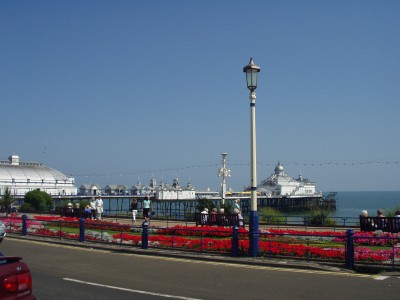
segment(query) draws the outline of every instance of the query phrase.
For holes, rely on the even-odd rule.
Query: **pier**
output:
[[[258,197],[257,200],[259,209],[266,207],[274,208],[282,212],[301,212],[316,209],[321,209],[331,211],[336,210],[336,193],[332,193],[325,197],[303,197],[299,198],[289,197]],[[151,198],[154,212],[156,218],[168,218],[180,220],[191,218],[198,210],[199,201],[211,201],[216,208],[223,207],[222,199],[199,199],[159,200]],[[130,203],[134,197],[138,200],[138,206],[139,214],[142,210],[142,201],[145,196],[129,195],[101,195],[104,203],[104,210],[107,216],[128,215]],[[88,195],[78,196],[59,196],[53,197],[56,210],[61,207],[65,206],[69,202],[75,202],[83,200],[90,200],[94,196]],[[248,215],[250,211],[250,197],[241,197],[241,209],[244,216]],[[235,197],[225,199],[225,206],[232,205]]]

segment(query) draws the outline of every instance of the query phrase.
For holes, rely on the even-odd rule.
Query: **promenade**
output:
[[[101,241],[97,240],[86,239],[82,236],[78,238],[74,237],[64,237],[52,234],[50,231],[48,236],[43,233],[23,235],[17,232],[9,232],[7,237],[12,238],[44,242],[54,244],[91,249],[104,249],[121,252],[168,257],[178,257],[194,260],[250,264],[282,268],[294,268],[320,270],[330,270],[348,272],[354,272],[343,268],[348,267],[347,261],[335,260],[330,261],[318,258],[320,254],[314,257],[309,251],[313,251],[313,245],[310,250],[308,240],[312,243],[313,239],[305,238],[305,246],[304,250],[308,252],[308,256],[302,254],[298,257],[290,255],[283,255],[286,257],[264,256],[256,257],[238,256],[233,254],[226,253],[221,255],[218,251],[205,251],[194,248],[185,249],[186,247],[181,248],[157,246],[158,240],[154,245],[142,247],[137,243],[134,247],[129,242],[125,243],[117,240],[113,241],[108,238],[101,237]],[[282,236],[282,247],[290,247],[293,242],[289,237],[295,237],[310,236],[327,237],[332,236],[332,232],[342,233],[350,228],[336,227],[337,228],[328,227],[292,226],[287,225],[283,226],[260,224],[260,230],[261,234],[266,235],[264,233]],[[142,217],[138,217],[135,224],[131,218],[123,217],[103,217],[104,226],[115,226],[115,223],[134,227],[133,232],[139,232],[144,220]],[[148,223],[149,229],[154,228],[169,228],[177,226],[190,227],[196,228],[195,222],[168,220],[150,219]],[[360,263],[363,269],[368,268],[370,273],[374,269],[382,271],[382,268],[377,264],[370,263],[366,264]],[[396,270],[398,270],[398,260],[393,261],[393,269],[396,265]],[[33,218],[37,215],[28,214],[28,220]],[[385,269],[392,269],[392,265],[387,264]],[[271,229],[280,229],[284,232],[275,232]],[[155,231],[149,231],[149,234],[154,235]],[[197,226],[200,231],[203,226]],[[46,221],[43,222],[44,226],[47,226]],[[43,216],[56,216],[54,215],[42,215]],[[84,221],[81,226],[85,227]],[[361,271],[358,267],[356,271]],[[326,231],[326,235],[322,234]]]
[[[289,229],[296,230],[313,231],[322,232],[327,231],[332,232],[343,232],[351,228],[342,226],[329,227],[297,225],[267,225],[262,222],[259,225],[259,230],[264,231],[267,229]],[[172,227],[177,225],[184,226],[196,226],[196,222],[192,221],[166,220],[154,218],[155,219],[149,219],[149,226],[158,227]],[[102,219],[109,221],[117,222],[122,224],[126,224],[133,225],[137,226],[142,224],[144,220],[140,215],[136,220],[134,224],[131,218],[119,217],[106,217]],[[359,227],[354,227],[353,230],[359,230]],[[244,223],[247,230],[248,228],[248,224]]]
[[[163,249],[150,247],[146,249],[139,247],[132,247],[109,243],[102,243],[86,241],[82,243],[76,240],[51,238],[29,235],[24,237],[18,234],[7,234],[6,239],[14,239],[26,241],[39,242],[45,244],[51,244],[69,248],[73,247],[91,250],[100,250],[139,255],[169,258],[176,258],[211,263],[241,265],[266,267],[271,268],[301,270],[332,272],[341,272],[355,274],[356,272],[344,268],[344,266],[333,264],[323,264],[313,261],[290,259],[278,259],[262,257],[251,257],[243,256],[235,257],[204,252],[192,252],[167,249]],[[153,222],[151,226],[157,226],[166,223],[160,222]],[[126,220],[118,223],[124,224],[128,224]],[[142,224],[137,222],[136,226]]]

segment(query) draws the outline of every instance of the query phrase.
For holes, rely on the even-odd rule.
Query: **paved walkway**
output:
[[[142,249],[138,247],[124,247],[120,245],[88,242],[80,243],[74,240],[62,239],[44,238],[36,236],[30,236],[22,237],[21,235],[9,234],[7,238],[13,238],[38,241],[48,243],[54,243],[64,245],[94,249],[100,249],[125,252],[148,255],[179,257],[183,258],[240,264],[247,264],[260,265],[281,268],[320,270],[338,272],[354,272],[350,270],[343,269],[343,264],[339,263],[326,263],[321,264],[317,262],[300,260],[282,259],[259,257],[254,258],[250,257],[237,257],[223,256],[206,253],[194,253],[183,251],[176,251],[157,249],[156,248]],[[272,226],[260,225],[260,229],[264,230],[268,228],[274,228],[313,231],[346,231],[348,228],[310,227],[300,226]],[[194,226],[195,222],[190,222],[152,219],[149,226],[171,227],[178,225]],[[138,218],[136,224],[129,218],[117,218],[104,218],[104,220],[117,222],[121,224],[126,224],[139,226],[143,223],[143,218]],[[32,218],[33,214],[27,217]]]
[[[259,226],[260,230],[265,231],[263,230],[270,229],[281,229],[285,230],[286,229],[308,231],[313,231],[322,232],[326,231],[333,232],[331,231],[338,232],[342,232],[346,231],[351,228],[345,227],[316,227],[296,225],[267,225],[261,223]],[[168,220],[150,219],[149,226],[160,227],[172,227],[177,225],[186,226],[196,226],[196,222],[186,221]],[[135,224],[130,218],[113,218],[105,217],[104,220],[117,222],[121,224],[128,224],[134,226],[140,226],[143,222],[143,218],[138,217]],[[354,230],[358,230],[358,228],[354,228]],[[248,226],[245,227],[248,229]]]
[[[335,227],[316,227],[300,225],[268,225],[261,223],[259,225],[260,230],[264,231],[267,229],[299,230],[306,231],[313,231],[322,232],[327,231],[332,232],[342,232],[346,231],[352,227],[337,226]],[[177,225],[184,226],[195,226],[197,223],[190,221],[166,220],[154,218],[149,220],[149,226],[160,227],[172,227]],[[131,218],[132,217],[104,217],[103,219],[107,221],[113,222],[117,222],[121,224],[127,224],[133,226],[140,226],[143,222],[143,217],[139,214],[135,224]],[[33,218],[35,215],[52,216],[58,216],[60,215],[48,214],[26,213],[29,219]],[[356,232],[360,229],[357,227],[353,227]],[[1,215],[5,218],[5,213]],[[23,214],[18,214],[20,218]],[[248,229],[248,223],[245,227]]]

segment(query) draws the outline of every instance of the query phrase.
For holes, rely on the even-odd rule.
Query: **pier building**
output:
[[[46,192],[51,195],[77,195],[77,189],[74,183],[74,179],[72,176],[68,176],[56,170],[46,166],[38,162],[21,161],[18,155],[13,154],[6,160],[0,160],[0,195],[3,195],[6,188],[10,189],[12,195],[16,197],[23,197],[27,192],[38,189]]]
[[[282,164],[278,163],[275,168],[275,172],[269,177],[261,182],[257,187],[257,191],[262,195],[269,197],[275,197],[279,196],[286,197],[322,197],[322,192],[316,192],[316,184],[301,175],[296,179],[293,178],[284,172],[284,168]]]

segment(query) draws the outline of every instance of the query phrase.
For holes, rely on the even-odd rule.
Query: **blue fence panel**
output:
[[[141,226],[118,225],[111,222],[86,220],[61,220],[41,221],[29,218],[25,215],[18,219],[6,218],[1,219],[6,223],[8,233],[47,238],[67,239],[82,242],[106,243],[129,247],[153,248],[196,252],[197,253],[215,253],[234,256],[248,256],[248,232],[241,228],[195,227],[185,228],[155,227],[146,222]],[[280,232],[260,232],[259,245],[259,256],[263,257],[285,259],[299,259],[307,261],[330,262],[341,264],[349,269],[353,269],[363,265],[373,265],[389,267],[400,269],[400,237],[397,235],[379,232],[373,233],[355,232],[351,230],[340,233],[320,233],[306,232],[299,234],[284,230]],[[75,233],[65,233],[70,232],[76,227]]]

